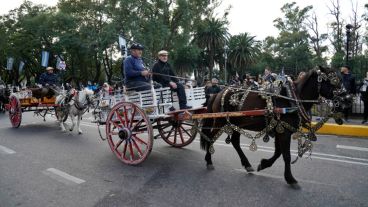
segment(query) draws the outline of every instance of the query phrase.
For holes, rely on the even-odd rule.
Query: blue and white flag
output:
[[[19,68],[19,72],[22,72],[25,64],[24,61],[20,61],[19,66],[18,70]]]
[[[41,66],[46,67],[48,67],[49,56],[49,52],[47,51],[42,51],[42,57]]]
[[[9,57],[7,60],[7,70],[12,70],[14,61],[14,58],[13,57]]]
[[[125,57],[126,57],[126,50],[127,50],[126,46],[126,42],[125,38],[124,38],[121,36],[119,36],[119,44],[122,56]]]

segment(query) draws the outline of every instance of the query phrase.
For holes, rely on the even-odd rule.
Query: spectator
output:
[[[365,124],[367,122],[368,118],[368,72],[367,72],[365,77],[360,88],[361,100],[363,101],[364,105],[364,114],[362,124]]]
[[[266,82],[273,83],[271,82],[275,81],[275,78],[272,74],[271,68],[270,67],[266,67],[264,71],[263,81]]]
[[[215,78],[213,78],[212,81],[207,84],[205,90],[206,98],[206,102],[202,105],[207,106],[208,101],[210,97],[220,92],[221,90],[221,89],[218,85],[218,80]]]
[[[355,79],[353,75],[351,74],[349,66],[342,66],[341,69],[342,81],[345,88],[348,94],[352,95],[352,96],[356,94],[356,88]],[[349,114],[351,110],[351,105],[350,107],[346,107],[344,110],[344,114],[345,122],[349,122],[348,121]]]

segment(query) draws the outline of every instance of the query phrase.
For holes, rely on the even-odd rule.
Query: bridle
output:
[[[320,94],[321,90],[321,86],[323,81],[329,81],[329,82],[333,87],[334,88],[332,91],[333,95],[332,100],[331,98],[333,104],[332,109],[333,112],[335,112],[337,108],[341,106],[341,102],[343,102],[345,97],[346,99],[347,97],[346,96],[344,97],[343,96],[346,92],[346,91],[338,76],[335,71],[331,72],[327,73],[327,74],[318,69],[316,72],[317,72],[318,78],[317,76],[318,88],[318,94]]]

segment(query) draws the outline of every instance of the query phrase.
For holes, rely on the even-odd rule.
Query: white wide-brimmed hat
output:
[[[159,57],[161,55],[168,55],[169,54],[168,51],[164,50],[162,50],[158,52]]]
[[[46,68],[47,72],[49,70],[54,70],[54,68],[52,67],[48,67]]]

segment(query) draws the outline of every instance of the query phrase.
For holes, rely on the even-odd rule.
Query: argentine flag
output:
[[[14,61],[14,58],[13,57],[9,57],[7,60],[7,70],[12,70],[13,65]]]
[[[47,51],[42,51],[42,57],[41,66],[46,67],[48,67],[49,56],[49,52]]]
[[[22,72],[25,64],[24,61],[20,61],[19,66],[18,70],[19,68],[19,72]]]

